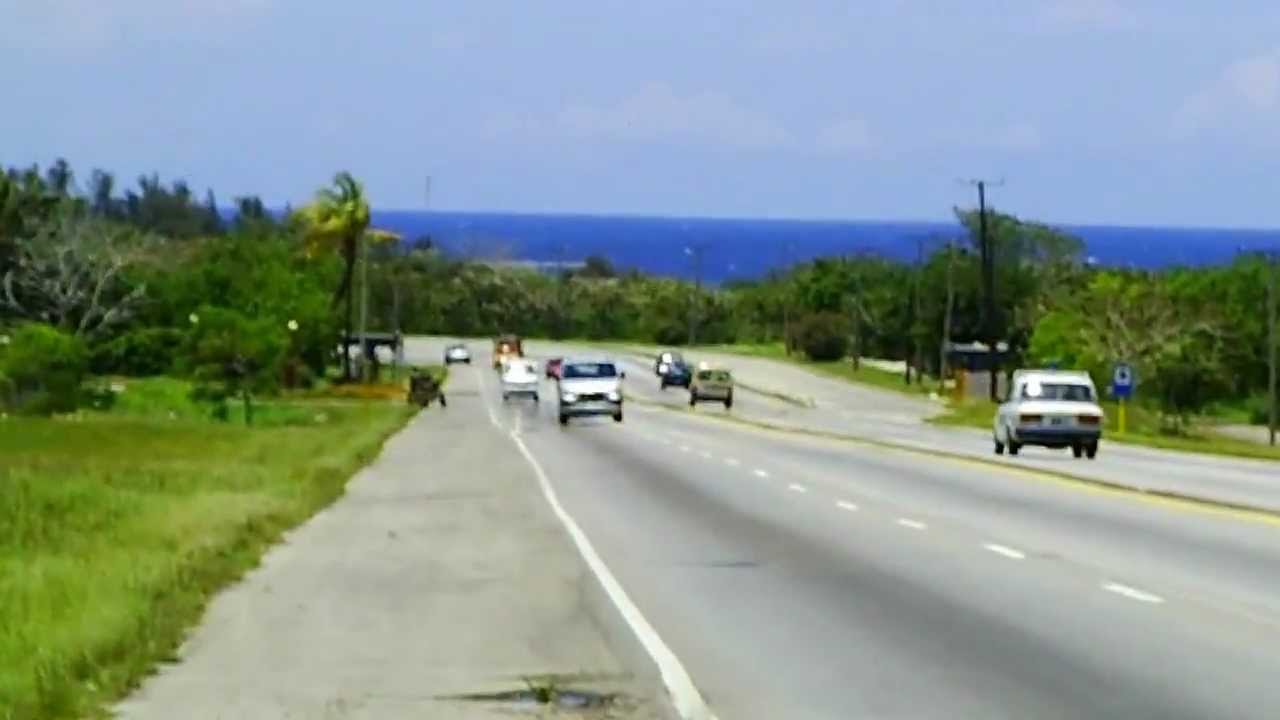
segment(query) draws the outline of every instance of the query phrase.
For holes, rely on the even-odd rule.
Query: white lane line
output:
[[[754,475],[761,478],[769,478],[769,473],[762,469],[755,469],[753,472]]]
[[[802,485],[795,483],[791,483],[787,486],[789,490],[800,493],[807,493],[808,491],[806,487]]]
[[[907,518],[899,518],[895,521],[898,525],[915,530],[923,530],[927,529],[927,524],[923,522]]]
[[[989,543],[982,546],[987,550],[1011,559],[1022,560],[1027,556],[1021,551],[999,544]]]
[[[1165,600],[1161,597],[1123,584],[1112,582],[1107,582],[1102,585],[1103,589],[1116,594],[1138,601],[1153,604],[1161,604]]]
[[[740,465],[740,461],[735,458],[725,458],[724,462],[728,465],[732,467],[736,467]]]
[[[704,700],[685,667],[630,598],[593,546],[587,536],[560,503],[547,475],[518,433],[512,432],[510,436],[535,472],[545,498],[570,535],[586,563],[656,665],[678,716],[684,720],[716,720],[716,717]]]
[[[859,506],[849,501],[841,500],[835,503],[836,506],[841,509],[846,511],[855,512],[859,510]]]
[[[679,448],[682,452],[686,452],[687,453],[692,451],[691,447],[687,445],[680,445]]]
[[[702,458],[707,459],[712,459],[713,455],[708,451],[703,450],[699,453]]]

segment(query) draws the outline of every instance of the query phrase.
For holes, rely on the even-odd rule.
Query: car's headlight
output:
[[[606,396],[609,401],[613,402],[617,402],[621,401],[622,397],[620,392],[615,390],[608,392]]]
[[[566,392],[561,395],[561,400],[566,403],[573,403],[577,401],[577,395],[570,392]]]

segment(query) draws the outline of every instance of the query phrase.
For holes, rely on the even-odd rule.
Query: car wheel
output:
[[[698,399],[698,395],[694,392],[690,392],[689,405],[692,407],[696,406]]]
[[[1082,457],[1084,453],[1084,448],[1080,443],[1076,443],[1071,446],[1071,450],[1074,458],[1078,459]]]
[[[569,422],[569,416],[565,414],[560,414],[558,418],[559,424],[562,426],[567,426]]]
[[[1013,456],[1017,456],[1019,453],[1022,446],[1018,443],[1011,440],[1008,444],[1008,451],[1009,455]]]
[[[1087,458],[1091,460],[1095,459],[1098,451],[1098,442],[1092,442],[1085,447],[1085,454]]]
[[[729,395],[727,395],[724,401],[724,406],[727,410],[732,408],[733,404],[733,396],[731,392]]]
[[[994,440],[994,451],[996,455],[1004,455],[1005,451],[1005,444],[998,440]]]
[[[623,414],[621,410],[616,411],[612,417],[615,422],[620,423],[623,421]]]
[[[503,402],[505,402],[509,401],[509,394],[505,393],[503,393],[502,398]]]
[[[535,403],[537,403],[541,400],[538,393],[534,393],[533,395],[533,399]]]

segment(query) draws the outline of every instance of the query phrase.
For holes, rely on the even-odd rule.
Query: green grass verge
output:
[[[1261,459],[1280,460],[1280,449],[1213,434],[1202,428],[1193,428],[1186,436],[1173,436],[1162,433],[1159,416],[1156,412],[1138,405],[1131,405],[1127,410],[1126,433],[1120,435],[1118,425],[1118,406],[1113,402],[1103,402],[1106,415],[1103,435],[1107,440],[1161,449],[1218,455]],[[994,405],[988,401],[972,400],[951,405],[948,411],[928,420],[936,424],[991,429]]]
[[[156,379],[128,383],[112,412],[88,412],[62,419],[10,418],[0,422],[0,719],[101,717],[103,704],[122,696],[162,660],[172,657],[187,628],[197,621],[212,594],[253,567],[279,535],[340,496],[349,476],[375,456],[383,441],[410,416],[405,403],[265,403],[259,426],[212,422],[196,407],[188,407],[183,382]]]

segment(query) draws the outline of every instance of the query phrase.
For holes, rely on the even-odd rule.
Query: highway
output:
[[[718,419],[721,407],[676,412],[686,394],[660,390],[650,369],[628,362],[626,422],[582,419],[563,429],[556,424],[554,384],[547,381],[541,403],[501,400],[484,342],[475,341],[475,366],[453,366],[449,405],[482,403],[492,421],[519,436],[545,471],[555,491],[640,610],[683,663],[719,718],[1275,718],[1280,710],[1280,522],[1254,515],[1099,489],[1017,469],[751,427]],[[761,395],[742,394],[733,411],[754,417],[795,416],[795,405]],[[417,339],[409,344],[410,359],[439,362],[442,343]],[[539,343],[533,354],[560,353],[564,348]]]

